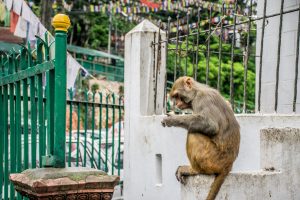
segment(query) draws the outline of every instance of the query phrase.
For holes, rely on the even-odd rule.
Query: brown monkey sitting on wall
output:
[[[170,92],[170,97],[176,100],[176,106],[180,109],[185,109],[189,108],[193,110],[193,114],[187,115],[171,115],[164,118],[162,122],[163,126],[171,127],[172,126],[184,128],[188,130],[186,145],[186,150],[191,166],[179,166],[176,173],[176,177],[181,183],[185,184],[185,176],[201,174],[211,175],[215,173],[216,177],[212,185],[206,200],[214,200],[227,175],[228,175],[237,156],[239,151],[240,135],[239,125],[230,106],[220,94],[218,91],[205,85],[199,83],[189,77],[181,77],[176,80]]]

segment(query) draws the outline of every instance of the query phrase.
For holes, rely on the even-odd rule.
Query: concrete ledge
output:
[[[265,171],[260,171],[238,172],[233,172],[229,174],[221,188],[216,200],[252,200],[277,199],[275,200],[290,199],[285,197],[282,193],[278,187],[282,173],[278,171]],[[214,176],[204,175],[200,175],[196,176],[192,176],[187,178],[187,184],[181,186],[182,193],[180,198],[183,200],[205,200],[208,193],[211,185],[214,179]]]
[[[261,132],[261,139],[262,141],[266,140],[274,142],[280,142],[278,143],[286,142],[299,143],[300,141],[300,129],[298,128],[292,128],[289,127],[285,128],[274,128],[262,129]]]

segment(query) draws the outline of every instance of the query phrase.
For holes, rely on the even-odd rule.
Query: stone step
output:
[[[262,170],[258,171],[251,171],[231,172],[222,186],[216,200],[263,200],[267,199],[272,200],[280,200],[284,199],[289,200],[300,200],[300,194],[300,129],[294,128],[269,128],[267,129],[262,129],[260,134],[261,150],[261,166]],[[203,175],[191,176],[187,178],[187,185],[181,185],[182,194],[181,199],[184,200],[205,200],[211,185],[214,179],[214,176]]]
[[[231,172],[226,178],[217,196],[216,200],[263,200],[268,199],[275,200],[292,199],[296,198],[291,198],[291,194],[287,193],[285,189],[281,185],[282,173],[277,171],[267,171],[261,170],[263,171],[241,172]],[[181,185],[181,200],[205,200],[208,194],[211,185],[213,181],[215,176],[205,175],[199,175],[195,176],[191,176],[187,178],[187,185]]]

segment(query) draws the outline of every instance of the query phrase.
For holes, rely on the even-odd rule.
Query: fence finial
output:
[[[52,21],[52,25],[55,29],[55,31],[62,31],[67,32],[69,27],[70,27],[71,23],[70,24],[70,19],[67,15],[63,14],[58,14],[56,15],[55,15]]]

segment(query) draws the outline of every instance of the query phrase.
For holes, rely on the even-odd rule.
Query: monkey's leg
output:
[[[189,176],[193,176],[201,174],[205,174],[205,172],[203,171],[198,171],[194,170],[191,166],[179,166],[177,169],[176,174],[175,174],[178,181],[185,185],[186,183],[186,177]]]

